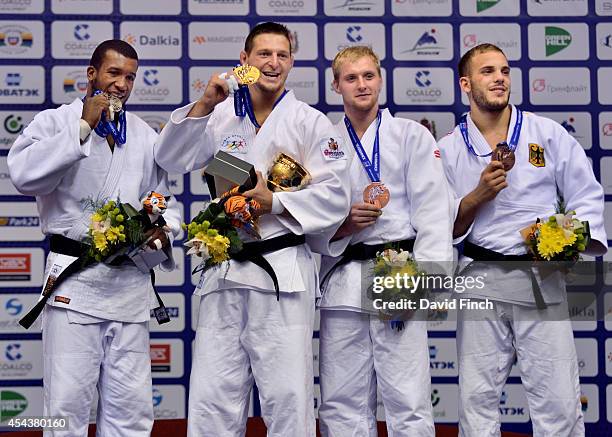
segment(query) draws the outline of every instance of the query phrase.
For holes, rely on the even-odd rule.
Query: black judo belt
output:
[[[363,243],[357,243],[353,245],[349,245],[342,254],[340,260],[337,261],[322,279],[321,284],[324,285],[336,269],[354,260],[357,261],[364,261],[376,258],[378,252],[381,252],[388,248],[399,249],[412,252],[414,247],[415,239],[407,239],[398,241],[371,245],[367,245]]]
[[[230,258],[236,261],[241,262],[249,261],[262,268],[271,278],[274,284],[277,300],[281,299],[278,280],[273,268],[263,256],[265,254],[277,251],[282,249],[301,245],[305,243],[305,236],[290,233],[268,239],[244,243],[242,250],[234,254],[230,254]]]
[[[533,257],[529,254],[517,255],[507,255],[488,249],[482,247],[469,242],[465,242],[463,250],[464,255],[478,262],[488,262],[499,263],[504,262],[533,261]],[[535,274],[530,267],[528,271],[531,280],[533,293],[537,309],[545,309],[547,306],[545,302]],[[508,268],[508,266],[500,265],[503,267]]]
[[[54,281],[45,285],[41,298],[36,304],[18,323],[27,329],[32,325],[42,312],[46,303],[53,292],[62,282],[73,274],[93,264],[91,261],[87,261],[87,256],[90,246],[75,240],[73,240],[61,235],[54,234],[50,236],[50,251],[57,253],[78,258],[58,275]],[[154,309],[154,314],[159,324],[166,323],[170,321],[166,308],[158,292],[155,287],[155,274],[152,268],[150,272],[152,284],[159,307]],[[126,256],[118,256],[109,264],[117,266],[131,259]]]

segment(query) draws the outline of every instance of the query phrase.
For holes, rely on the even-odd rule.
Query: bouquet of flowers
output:
[[[257,227],[257,220],[253,213],[260,207],[256,201],[246,198],[239,193],[240,187],[236,187],[212,201],[188,224],[184,226],[188,233],[188,240],[184,245],[189,248],[186,255],[194,255],[202,258],[201,267],[195,269],[194,272],[218,265],[230,259],[230,255],[240,252],[243,246],[243,242],[240,235],[241,231],[256,238],[260,238]]]
[[[371,294],[372,298],[380,299],[382,302],[398,304],[403,308],[408,308],[408,302],[417,302],[427,294],[427,289],[417,282],[415,282],[415,278],[424,276],[425,272],[420,270],[415,260],[410,256],[409,252],[399,249],[399,251],[392,248],[389,248],[377,253],[372,270],[373,277],[392,278],[393,287],[382,287],[382,291],[376,292],[376,296]],[[398,310],[390,312],[379,310],[380,317],[385,320],[391,320],[391,326],[398,330],[402,330],[404,326],[403,320],[410,318],[414,310]]]
[[[84,242],[90,246],[86,258],[86,263],[101,262],[112,263],[117,257],[128,254],[141,247],[146,239],[146,232],[156,226],[165,226],[166,222],[161,216],[166,210],[166,198],[157,192],[149,192],[147,196],[142,202],[143,208],[139,211],[129,204],[113,200],[107,201],[96,209],[92,215],[87,240]]]
[[[537,219],[535,223],[520,231],[525,242],[536,261],[568,261],[575,262],[579,260],[581,252],[585,250],[590,240],[589,223],[575,218],[576,211],[566,211],[563,199],[559,199],[556,208],[556,212],[546,220]]]
[[[142,247],[146,240],[148,231],[157,226],[163,227],[167,224],[161,215],[165,212],[167,199],[161,194],[151,191],[142,202],[142,208],[139,212],[129,204],[113,200],[99,202],[91,199],[86,200],[85,208],[94,210],[90,220],[90,224],[87,236],[80,246],[77,254],[66,255],[58,253],[45,281],[41,298],[34,306],[19,322],[27,330],[40,314],[55,288],[73,274],[99,262],[109,264],[129,257],[142,272],[149,272],[156,265],[168,258],[161,250],[148,252]],[[158,295],[160,307],[154,310],[160,324],[169,321],[162,302]],[[161,242],[155,239],[157,245],[161,248]]]

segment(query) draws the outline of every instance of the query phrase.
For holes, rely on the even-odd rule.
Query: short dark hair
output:
[[[89,65],[93,66],[97,71],[102,64],[107,51],[112,50],[130,59],[138,61],[138,57],[137,53],[133,47],[125,41],[116,39],[110,39],[112,40],[107,40],[99,44],[94,51],[91,57]]]
[[[464,54],[461,58],[458,64],[458,69],[459,77],[464,77],[469,75],[470,63],[471,60],[475,55],[490,51],[496,51],[506,56],[502,49],[493,44],[488,43],[484,43],[476,46],[471,49]]]
[[[287,38],[289,42],[290,54],[292,50],[291,45],[291,39],[289,30],[286,26],[279,23],[271,22],[265,22],[259,24],[252,28],[247,37],[245,41],[244,50],[248,55],[253,47],[253,43],[256,36],[269,33],[281,35]]]

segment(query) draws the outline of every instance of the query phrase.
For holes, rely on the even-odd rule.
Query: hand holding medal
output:
[[[390,198],[390,193],[387,187],[383,184],[379,182],[373,182],[368,185],[364,190],[363,195],[363,199],[365,203],[371,204],[381,209],[385,207],[388,203]]]
[[[81,118],[87,122],[95,131],[100,136],[105,138],[110,134],[113,138],[116,144],[121,145],[126,143],[126,115],[121,100],[116,96],[100,90],[94,90],[93,82],[88,82],[87,90],[87,94],[84,99],[83,109]],[[115,121],[119,122],[116,125]]]
[[[231,72],[225,72],[218,76],[227,82],[230,94],[233,94],[240,89],[241,86],[246,86],[251,85],[257,82],[260,76],[260,71],[256,67],[246,64],[235,67]]]
[[[503,165],[506,172],[513,168],[515,161],[515,156],[514,151],[510,148],[506,142],[500,142],[493,151],[491,155],[491,161],[500,161]]]

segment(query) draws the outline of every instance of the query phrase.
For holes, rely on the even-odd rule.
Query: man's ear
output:
[[[459,80],[460,89],[467,94],[471,92],[471,85],[468,77],[464,76],[465,77],[461,77]]]
[[[89,82],[93,82],[97,77],[97,72],[96,68],[92,66],[88,66],[86,71],[87,73],[87,78]]]
[[[243,49],[240,53],[239,60],[240,58],[240,62],[243,66],[246,62],[247,56],[247,54]]]
[[[338,82],[335,78],[332,82],[332,86],[334,90],[337,94],[341,94],[338,86]]]

